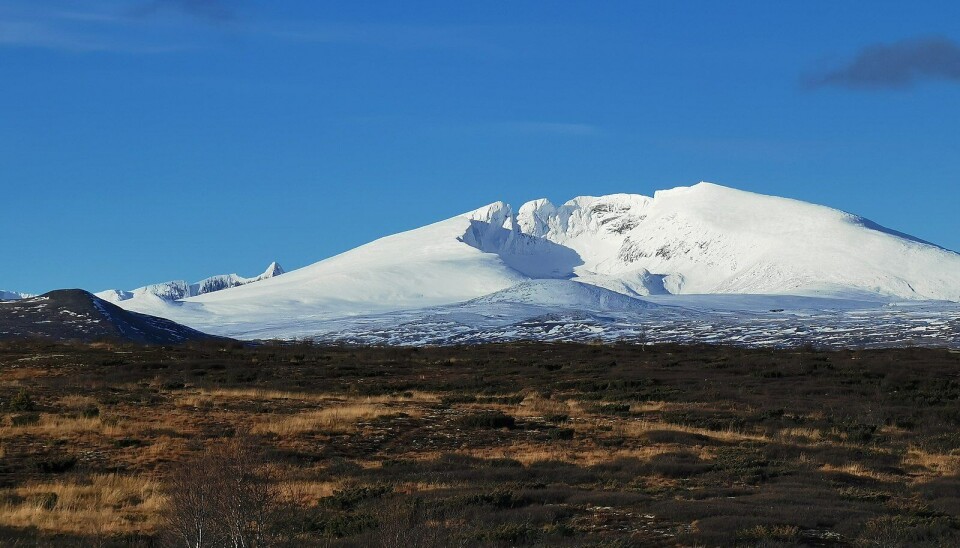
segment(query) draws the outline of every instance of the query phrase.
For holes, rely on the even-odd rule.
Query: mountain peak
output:
[[[270,263],[270,264],[267,268],[262,274],[257,277],[257,279],[265,279],[270,278],[281,275],[285,273],[285,271],[278,262],[275,261]]]

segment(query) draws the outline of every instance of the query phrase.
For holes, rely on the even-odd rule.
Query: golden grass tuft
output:
[[[912,446],[907,452],[903,459],[903,463],[908,466],[914,466],[922,468],[929,472],[927,475],[940,476],[960,474],[960,454],[952,454],[932,453]]]
[[[122,436],[128,431],[126,425],[121,421],[106,419],[101,416],[87,417],[64,416],[55,414],[41,413],[37,423],[28,425],[16,426],[11,425],[0,427],[0,438],[6,437],[15,433],[20,434],[40,434],[54,437],[80,433],[97,433],[107,436]]]
[[[770,441],[768,437],[758,434],[731,429],[725,430],[714,430],[658,421],[639,420],[637,421],[628,421],[618,425],[618,433],[628,438],[638,438],[651,431],[672,431],[700,435],[716,440],[728,442],[751,441]],[[577,429],[595,430],[595,426],[589,425],[578,426]]]
[[[512,414],[519,417],[544,417],[552,415],[570,415],[571,411],[570,405],[566,402],[544,398],[540,395],[536,393],[531,393],[524,398],[514,411],[512,409]]]
[[[822,431],[813,428],[793,427],[791,428],[785,428],[777,431],[777,436],[785,441],[800,441],[808,443],[820,442],[823,438]]]
[[[279,415],[271,417],[264,421],[254,425],[251,433],[270,433],[282,436],[294,436],[300,434],[321,431],[342,433],[354,430],[358,422],[369,420],[392,413],[391,409],[379,404],[361,403],[363,404],[348,404],[283,416]]]
[[[58,403],[64,407],[73,410],[83,409],[97,404],[97,400],[93,397],[75,394],[71,395],[68,395],[61,398]]]
[[[0,505],[0,524],[11,527],[35,527],[40,530],[89,535],[109,535],[156,529],[157,521],[165,502],[159,483],[149,478],[111,474],[98,474],[85,479],[80,478],[59,482],[36,482],[2,492],[5,502]]]
[[[864,466],[860,463],[853,462],[837,466],[827,463],[820,466],[820,470],[826,472],[837,472],[849,474],[857,477],[868,478],[880,481],[896,481],[896,477],[889,474],[886,474],[872,470]]]

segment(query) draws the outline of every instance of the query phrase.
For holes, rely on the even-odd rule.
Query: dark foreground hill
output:
[[[108,339],[150,344],[172,344],[209,339],[213,337],[169,320],[125,310],[78,288],[52,291],[36,297],[16,301],[0,302],[0,340],[31,338],[51,339],[57,341],[79,341],[88,342]]]

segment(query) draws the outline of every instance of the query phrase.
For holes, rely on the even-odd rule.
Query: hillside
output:
[[[60,341],[79,341],[116,340],[150,344],[170,344],[209,339],[213,337],[166,319],[127,311],[81,289],[54,290],[37,297],[0,303],[0,340],[12,340],[30,338],[39,338]]]

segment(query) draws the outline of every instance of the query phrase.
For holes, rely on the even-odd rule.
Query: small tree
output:
[[[249,438],[238,437],[216,448],[210,449],[175,469],[169,478],[169,499],[165,517],[165,544],[172,547],[185,548],[223,547],[244,548],[262,548],[271,545],[274,521],[280,506],[278,493],[264,470],[264,460]]]
[[[178,466],[172,473],[168,482],[169,497],[165,515],[165,544],[172,547],[197,548],[220,546],[224,539],[222,526],[218,519],[216,506],[217,492],[216,478],[219,462],[213,452],[208,450],[200,456]]]

